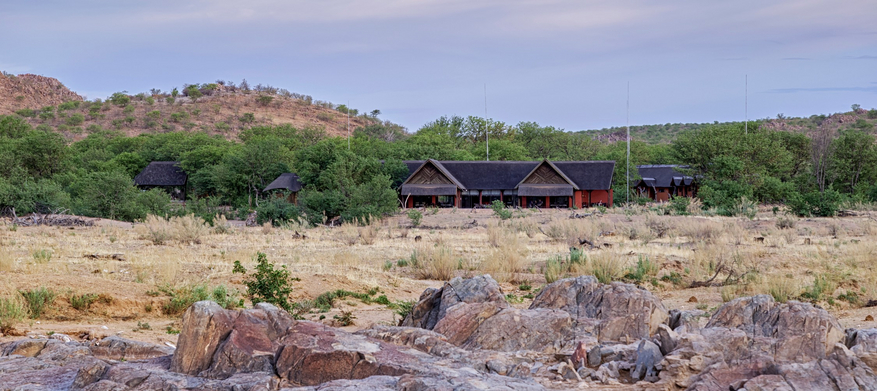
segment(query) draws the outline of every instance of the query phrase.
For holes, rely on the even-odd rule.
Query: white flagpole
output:
[[[486,82],[484,85],[484,103],[485,119],[484,117],[485,122],[486,144],[486,160],[489,161],[489,130],[487,112],[487,101]]]
[[[629,204],[630,198],[630,188],[629,183],[630,175],[629,171],[630,167],[630,137],[629,114],[629,88],[630,84],[628,81],[627,90],[627,110],[626,117],[627,139],[627,148],[626,152],[627,158],[627,167],[626,184],[627,204]]]

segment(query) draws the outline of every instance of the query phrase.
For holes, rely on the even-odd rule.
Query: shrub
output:
[[[834,216],[839,209],[843,198],[841,194],[832,189],[826,189],[824,192],[814,191],[804,194],[796,194],[791,197],[788,203],[791,212],[799,216],[812,216],[827,217]]]
[[[799,292],[797,285],[794,279],[788,278],[772,278],[767,281],[768,287],[768,292],[777,302],[784,303],[790,299],[796,297]]]
[[[687,197],[673,196],[670,200],[669,208],[674,214],[679,215],[689,215],[689,206],[691,202],[691,199]]]
[[[130,97],[126,94],[121,92],[117,92],[107,99],[111,103],[121,107],[130,104]]]
[[[15,293],[6,297],[0,297],[0,333],[9,334],[14,328],[15,324],[23,320],[28,317],[28,309],[26,304],[19,294]]]
[[[287,201],[287,193],[280,196],[270,198],[261,202],[256,209],[256,215],[257,223],[261,225],[267,223],[269,223],[276,227],[280,226],[291,221],[299,222],[302,221],[302,213],[299,207]]]
[[[185,216],[171,218],[170,222],[175,239],[181,243],[196,244],[200,244],[200,239],[209,232],[209,228],[203,218],[197,217],[193,214],[190,214]]]
[[[658,265],[650,260],[647,256],[645,258],[640,254],[636,265],[629,268],[624,278],[640,284],[649,277],[652,277],[656,275],[658,271]]]
[[[547,260],[543,272],[545,278],[547,283],[552,283],[564,276],[566,269],[563,264],[563,258],[555,256]]]
[[[513,215],[511,210],[507,209],[502,201],[498,200],[494,200],[490,206],[493,211],[495,216],[499,217],[501,220],[505,220],[510,219]]]
[[[93,303],[97,300],[99,296],[95,294],[85,294],[77,295],[73,294],[67,299],[73,308],[77,310],[84,311],[88,310]]]
[[[782,216],[777,219],[776,224],[777,228],[780,229],[791,229],[795,228],[796,224],[796,220],[794,218]]]
[[[287,311],[292,311],[292,307],[289,301],[289,296],[292,291],[290,274],[285,264],[278,269],[274,268],[274,264],[268,262],[266,255],[260,252],[257,255],[257,265],[254,273],[247,275],[246,270],[239,261],[235,261],[234,265],[233,272],[245,275],[245,279],[244,283],[247,287],[247,295],[250,299],[253,305],[262,302],[266,302],[277,306]]]
[[[30,109],[25,108],[27,109],[23,109],[15,111],[16,114],[23,117],[36,117],[38,113],[34,110]]]
[[[196,302],[206,300],[212,300],[224,308],[229,309],[233,309],[239,304],[236,292],[228,290],[224,285],[220,285],[211,290],[207,285],[201,284],[197,285],[191,285],[178,288],[173,288],[166,286],[159,289],[164,293],[170,296],[170,300],[163,305],[162,309],[165,315],[177,315],[182,313],[189,307]]]
[[[417,247],[412,255],[412,261],[417,277],[421,279],[430,279],[443,281],[447,281],[454,277],[454,272],[457,268],[459,263],[450,247],[442,245],[438,246],[421,245]]]
[[[410,209],[407,213],[407,217],[410,219],[412,227],[416,227],[420,225],[423,215],[419,210],[414,209]]]
[[[591,265],[593,273],[599,282],[606,284],[608,284],[616,280],[621,276],[622,270],[621,262],[617,254],[603,253],[591,258]]]
[[[373,245],[378,236],[379,229],[376,225],[372,224],[373,225],[369,225],[359,228],[359,237],[362,244],[367,245]]]
[[[36,263],[41,264],[47,263],[50,261],[53,254],[52,250],[48,249],[41,249],[34,251],[32,255]]]
[[[218,213],[213,220],[213,229],[214,233],[219,234],[228,234],[233,233],[233,228],[224,215]]]
[[[257,101],[259,105],[263,106],[267,106],[273,101],[274,97],[267,95],[261,95],[257,97]]]
[[[28,307],[30,316],[32,319],[36,319],[40,317],[45,309],[49,307],[53,302],[57,295],[53,290],[43,287],[30,290],[20,290],[19,292],[26,303]]]
[[[255,122],[255,115],[252,113],[245,113],[240,117],[238,119],[241,123],[248,124]]]
[[[185,111],[178,111],[180,112],[173,113],[171,114],[170,119],[171,122],[180,123],[185,122],[189,117],[189,113]]]

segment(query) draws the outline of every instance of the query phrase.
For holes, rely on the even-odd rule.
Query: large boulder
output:
[[[111,336],[94,342],[89,348],[91,354],[100,359],[113,360],[125,360],[130,361],[147,359],[174,354],[175,349],[167,346],[162,346],[121,338],[117,336]]]
[[[419,300],[412,309],[411,313],[402,321],[401,326],[418,327],[433,330],[439,321],[444,318],[448,309],[459,303],[493,303],[497,309],[509,308],[509,306],[497,282],[488,274],[467,279],[457,277],[446,283],[439,289],[430,288],[424,291]]]
[[[177,348],[170,365],[171,371],[192,375],[196,375],[209,368],[213,360],[214,353],[231,331],[239,312],[226,310],[214,302],[210,301],[201,301],[195,303],[187,309],[183,316],[183,327],[178,338]]]
[[[769,351],[777,361],[806,362],[815,359],[821,359],[833,351],[835,345],[844,341],[845,333],[835,318],[826,311],[810,304],[793,301],[784,304],[775,302],[770,295],[760,295],[752,297],[744,297],[733,300],[720,307],[707,324],[706,328],[732,328],[742,330],[750,337],[769,344]]]
[[[851,352],[854,354],[873,370],[877,370],[877,329],[872,328],[868,329],[857,330],[853,329],[847,330],[846,346],[850,348]]]
[[[537,309],[524,310],[508,308],[485,320],[460,346],[467,349],[485,349],[508,352],[523,350],[537,351],[548,353],[556,353],[565,347],[572,345],[573,334],[571,333],[572,321],[569,314],[559,310]]]
[[[531,304],[530,309],[558,309],[568,312],[573,318],[575,334],[595,335],[600,341],[618,341],[631,342],[649,337],[657,331],[659,325],[667,322],[669,314],[659,299],[650,292],[634,285],[615,282],[608,284],[601,284],[592,276],[582,276],[555,281],[543,289]]]

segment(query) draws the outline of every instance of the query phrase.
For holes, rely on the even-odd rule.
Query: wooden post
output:
[[[436,205],[436,197],[434,194],[432,197],[432,205]]]
[[[406,202],[407,206],[405,207],[409,208],[413,208],[414,204],[414,202],[413,197],[412,197],[409,195]]]
[[[522,201],[522,208],[526,208],[527,206],[527,197],[525,196],[523,196],[521,197]]]
[[[545,207],[550,209],[550,196],[546,196],[545,199]]]
[[[479,205],[483,205],[482,196],[482,191],[479,191]]]
[[[574,196],[572,197],[568,197],[568,208],[572,208],[573,204],[573,200]]]

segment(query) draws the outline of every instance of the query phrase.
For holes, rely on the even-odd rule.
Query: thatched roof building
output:
[[[297,200],[297,194],[302,188],[299,176],[294,173],[283,173],[269,184],[264,190],[266,193],[271,191],[284,190],[290,193],[288,197],[288,201],[295,204]]]
[[[638,172],[641,178],[634,186],[635,190],[640,196],[647,197],[659,202],[668,201],[671,196],[677,196],[694,197],[696,190],[696,182],[694,177],[686,175],[677,170],[687,168],[686,166],[672,165],[637,165]]]
[[[186,187],[188,176],[179,166],[179,162],[173,161],[155,161],[149,163],[134,179],[135,184],[142,189],[149,189],[157,187],[166,189],[172,196],[178,199],[185,200]]]
[[[611,182],[615,163],[611,161],[578,161],[566,162],[534,161],[428,161],[406,161],[410,174],[400,189],[403,200],[408,207],[431,205],[450,207],[474,207],[486,205],[496,200],[500,200],[510,206],[533,207],[581,207],[597,204],[612,204]]]

